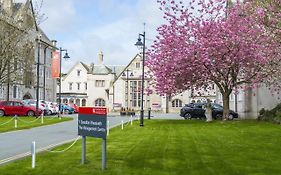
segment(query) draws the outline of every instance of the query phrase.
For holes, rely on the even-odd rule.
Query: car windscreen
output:
[[[215,104],[211,105],[214,107],[212,108],[220,109],[224,108],[220,105],[218,104],[213,103]]]

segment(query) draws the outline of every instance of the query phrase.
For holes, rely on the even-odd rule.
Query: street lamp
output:
[[[41,43],[41,34],[38,34],[37,42],[38,46],[37,55],[37,62],[36,67],[37,71],[36,73],[37,77],[35,78],[37,78],[36,91],[36,116],[39,116],[39,82],[40,84],[39,80],[39,76],[40,72],[39,73],[40,65],[40,59]],[[42,112],[44,112],[43,110]]]
[[[62,102],[61,97],[61,81],[62,83],[61,78],[62,75],[61,74],[62,70],[61,72],[62,66],[62,52],[65,52],[65,54],[63,58],[67,60],[68,59],[70,58],[66,49],[62,49],[60,46],[60,65],[59,80],[59,108],[58,117],[60,117],[61,107],[61,100]]]
[[[144,126],[144,111],[143,107],[144,93],[144,72],[145,56],[145,32],[144,30],[143,34],[139,34],[139,36],[138,40],[135,45],[136,46],[143,49],[142,64],[142,83],[141,100],[141,106],[140,121],[140,125],[141,127]],[[142,36],[143,38],[143,43],[140,37]]]

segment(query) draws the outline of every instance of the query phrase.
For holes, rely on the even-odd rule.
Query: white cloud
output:
[[[95,0],[94,4],[92,0],[85,0],[81,1],[75,0],[45,0],[43,4],[43,11],[48,18],[41,26],[48,36],[52,39],[57,39],[59,44],[68,49],[71,59],[68,61],[63,63],[63,70],[67,70],[78,61],[82,61],[86,63],[97,62],[97,56],[100,51],[103,51],[105,64],[128,64],[131,59],[139,52],[134,45],[137,40],[138,34],[143,32],[143,23],[146,23],[147,44],[152,44],[151,39],[154,39],[156,34],[156,28],[163,22],[162,13],[158,8],[159,7],[155,0],[135,0],[135,2],[131,1],[107,0]],[[94,18],[85,16],[95,12],[99,12],[100,16]],[[84,6],[89,11],[78,9],[78,4],[80,8]],[[113,18],[110,20],[107,18]]]

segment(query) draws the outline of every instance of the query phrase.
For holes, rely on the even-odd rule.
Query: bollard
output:
[[[151,112],[151,108],[148,108],[148,119],[150,119]]]
[[[15,126],[13,127],[17,128],[17,115],[15,115]]]
[[[107,136],[109,136],[109,121],[107,121]]]
[[[124,123],[122,119],[122,131],[124,127]]]
[[[131,126],[133,124],[132,115],[131,116]]]
[[[60,111],[61,115],[59,116],[59,120],[61,120],[62,116],[64,113],[64,109],[62,109],[61,113]]]
[[[36,158],[36,152],[35,141],[33,141],[31,145],[31,149],[32,161],[32,168],[35,168],[36,164],[36,160],[35,162]]]
[[[42,111],[41,118],[41,124],[44,124],[44,115]]]

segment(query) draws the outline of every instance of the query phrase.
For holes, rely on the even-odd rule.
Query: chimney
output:
[[[53,47],[56,47],[57,43],[57,41],[55,40],[50,41],[52,42]]]
[[[103,55],[102,50],[98,55],[98,62],[100,65],[103,64]]]

